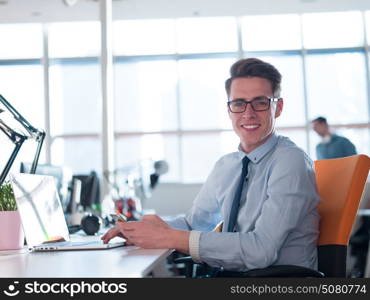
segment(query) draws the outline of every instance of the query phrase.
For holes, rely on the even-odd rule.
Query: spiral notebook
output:
[[[34,251],[76,250],[108,249],[123,246],[124,240],[117,242],[112,242],[105,244],[100,240],[76,242],[71,240],[65,218],[56,187],[55,178],[51,176],[19,173],[21,174],[11,174],[10,179],[20,215],[28,247]]]

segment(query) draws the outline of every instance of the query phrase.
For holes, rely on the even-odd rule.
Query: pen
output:
[[[127,221],[127,217],[124,215],[120,213],[116,213],[118,214],[111,214],[111,215],[114,219],[116,221],[121,222],[125,222]]]

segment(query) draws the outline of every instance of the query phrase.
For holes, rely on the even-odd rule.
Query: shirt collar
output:
[[[268,140],[264,143],[249,153],[245,153],[242,149],[240,144],[239,143],[238,150],[240,159],[243,159],[245,155],[246,156],[250,159],[250,161],[254,163],[258,163],[265,155],[273,149],[274,149],[278,141],[278,135],[274,132]]]

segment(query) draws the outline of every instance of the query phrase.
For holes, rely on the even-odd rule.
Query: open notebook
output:
[[[95,249],[106,249],[123,246],[125,241],[115,242],[111,242],[105,245],[101,240],[78,242],[71,242],[67,225],[56,187],[55,178],[51,176],[28,174],[11,174],[10,178],[21,219],[28,247],[35,251],[72,250]]]

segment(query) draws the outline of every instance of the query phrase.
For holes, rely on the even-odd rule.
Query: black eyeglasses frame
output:
[[[258,97],[254,99],[253,99],[250,101],[248,101],[242,98],[238,98],[231,100],[227,101],[227,105],[230,112],[235,113],[243,113],[246,111],[248,103],[249,104],[250,104],[253,110],[253,111],[258,112],[265,111],[269,110],[271,106],[271,102],[276,102],[282,99],[283,98],[273,97]],[[258,109],[256,110],[254,106],[253,107],[253,103],[256,103],[256,101],[261,101],[261,98],[263,98],[270,101],[267,103],[269,104],[267,108],[262,110]],[[243,102],[246,104],[244,109],[245,110],[236,112],[231,110],[231,105],[233,102],[234,101]]]

